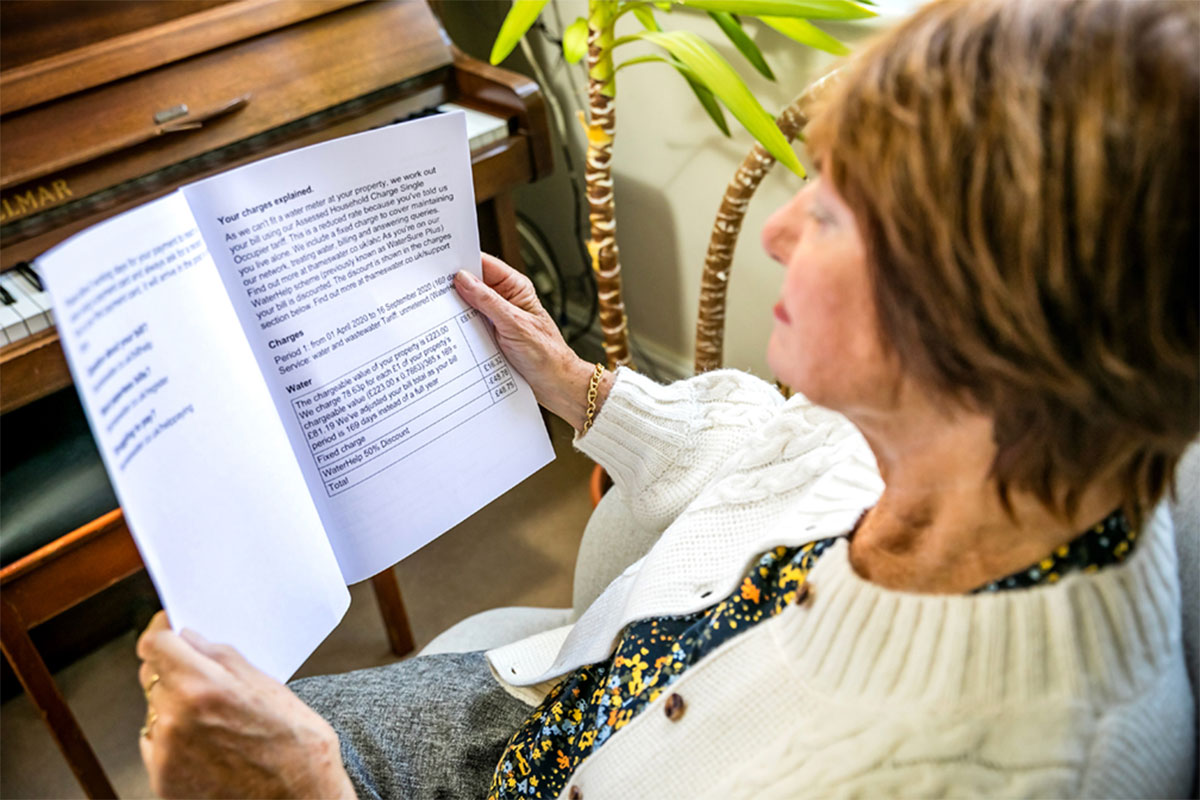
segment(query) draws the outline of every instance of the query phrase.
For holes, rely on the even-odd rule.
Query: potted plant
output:
[[[587,247],[596,279],[600,321],[609,368],[631,364],[626,315],[621,290],[621,271],[616,233],[612,173],[617,77],[624,69],[648,63],[669,64],[684,78],[711,119],[726,136],[730,134],[723,109],[727,109],[760,143],[768,154],[802,177],[805,172],[784,134],[735,70],[705,39],[690,31],[663,31],[655,14],[681,7],[705,11],[757,71],[771,81],[775,78],[763,55],[742,27],[741,18],[753,17],[806,46],[843,56],[849,50],[840,42],[807,20],[849,20],[874,16],[874,12],[851,0],[673,0],[664,3],[641,0],[588,0],[588,15],[577,19],[563,31],[563,51],[567,61],[586,65],[589,107],[587,118],[580,117],[587,138],[586,181],[590,225]],[[514,0],[495,41],[490,59],[496,65],[509,55],[536,20],[549,0]],[[618,49],[639,42],[649,44],[654,51],[617,62]],[[628,13],[635,17],[642,30],[617,37],[616,22]]]

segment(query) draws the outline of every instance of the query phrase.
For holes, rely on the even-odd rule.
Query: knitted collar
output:
[[[968,595],[925,595],[886,590],[859,577],[849,563],[847,541],[839,541],[823,555],[809,576],[810,601],[788,609],[769,628],[795,677],[819,692],[853,703],[969,704],[978,707],[1049,697],[1093,697],[1099,702],[1113,702],[1137,692],[1178,649],[1180,640],[1179,595],[1172,522],[1162,506],[1146,522],[1140,546],[1127,561],[1093,574],[1075,573],[1056,583],[1014,591]]]

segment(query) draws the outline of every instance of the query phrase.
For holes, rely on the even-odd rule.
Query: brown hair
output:
[[[992,468],[1006,502],[1010,488],[1029,490],[1051,509],[1073,513],[1083,488],[1115,468],[1125,483],[1127,508],[1140,511],[1163,495],[1180,455],[1200,428],[1200,331],[1198,327],[1198,194],[1200,5],[1184,2],[968,0],[928,5],[859,54],[820,99],[805,138],[856,216],[868,250],[881,333],[910,376],[939,393],[992,413],[998,451]]]

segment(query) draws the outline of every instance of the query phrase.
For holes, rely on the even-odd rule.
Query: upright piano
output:
[[[519,262],[511,188],[549,173],[552,157],[544,105],[536,84],[519,75],[473,60],[454,48],[424,0],[381,2],[348,0],[7,0],[0,4],[0,287],[0,378],[0,414],[69,385],[70,380],[35,272],[30,267],[40,253],[77,231],[199,178],[283,151],[382,125],[453,102],[496,119],[503,135],[487,132],[472,157],[483,247]]]
[[[537,86],[524,77],[474,60],[453,47],[426,0],[289,0],[3,0],[0,4],[0,413],[4,424],[2,498],[6,519],[42,515],[41,528],[66,534],[49,545],[35,540],[1,548],[5,654],[31,690],[30,674],[42,690],[30,691],[89,796],[111,795],[112,789],[24,632],[141,566],[110,493],[72,510],[15,496],[21,492],[62,491],[73,482],[106,482],[95,452],[75,458],[80,437],[92,448],[73,393],[50,305],[36,269],[39,254],[86,227],[209,175],[277,153],[446,108],[447,103],[466,108],[479,134],[472,137],[472,160],[482,246],[520,265],[512,188],[547,175],[553,164],[545,108]],[[90,547],[82,563],[52,579],[38,578],[39,558]],[[75,474],[89,457],[89,475]],[[7,635],[19,625],[23,640]],[[85,565],[116,564],[107,571]]]

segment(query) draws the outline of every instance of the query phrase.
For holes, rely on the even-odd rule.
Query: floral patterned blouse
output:
[[[632,623],[625,629],[610,660],[585,666],[563,677],[509,741],[495,771],[488,795],[489,800],[557,797],[578,765],[652,702],[686,670],[728,640],[804,598],[806,577],[823,553],[838,540],[834,537],[791,548],[777,547],[762,555],[733,594],[711,607],[686,616],[656,617]],[[1137,534],[1119,509],[1035,565],[977,589],[973,593],[1025,588],[1056,581],[1070,571],[1092,572],[1125,559],[1133,549]]]

